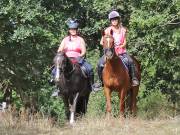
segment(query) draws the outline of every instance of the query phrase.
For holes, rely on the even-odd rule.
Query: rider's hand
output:
[[[127,46],[124,44],[120,44],[119,47],[121,48],[125,48]]]

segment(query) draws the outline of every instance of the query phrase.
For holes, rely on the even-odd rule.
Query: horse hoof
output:
[[[75,125],[75,121],[71,121],[69,122],[70,126],[74,126]]]
[[[109,112],[107,112],[106,117],[107,120],[110,120],[112,117],[111,113]]]

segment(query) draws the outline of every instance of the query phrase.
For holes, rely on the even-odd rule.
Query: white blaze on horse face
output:
[[[60,74],[59,65],[59,58],[57,58],[56,63],[57,64],[56,68],[55,81],[59,81]]]
[[[110,38],[108,36],[107,40],[108,44],[108,49],[110,46]]]

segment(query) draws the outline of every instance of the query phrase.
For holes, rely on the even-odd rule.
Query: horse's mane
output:
[[[63,52],[58,52],[54,58],[53,61],[53,63],[55,63],[57,58],[61,56],[65,56],[65,53]]]
[[[67,55],[63,52],[58,52],[54,58],[53,60],[54,64],[56,63],[57,59],[57,58],[62,57],[64,57],[62,58],[67,60],[66,63],[66,64],[68,68],[65,68],[67,75],[69,71],[70,72],[71,72],[79,68],[80,68],[80,66],[77,62],[73,62],[73,59],[70,58],[66,56]]]

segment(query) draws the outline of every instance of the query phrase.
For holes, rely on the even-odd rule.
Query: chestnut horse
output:
[[[103,32],[103,45],[105,60],[106,61],[105,64],[102,74],[104,86],[104,94],[106,98],[106,111],[107,113],[111,113],[111,95],[112,91],[118,92],[118,94],[120,101],[120,114],[123,115],[124,115],[125,109],[125,99],[127,95],[127,93],[131,93],[129,95],[129,106],[130,112],[136,115],[137,106],[136,105],[137,100],[136,98],[138,93],[139,87],[140,86],[132,87],[131,88],[131,83],[130,79],[129,74],[121,59],[116,55],[114,45],[114,39],[112,35],[113,33],[111,30],[111,34],[107,34],[106,36]],[[139,80],[140,80],[140,65],[137,60],[133,57],[136,67],[136,74]]]

